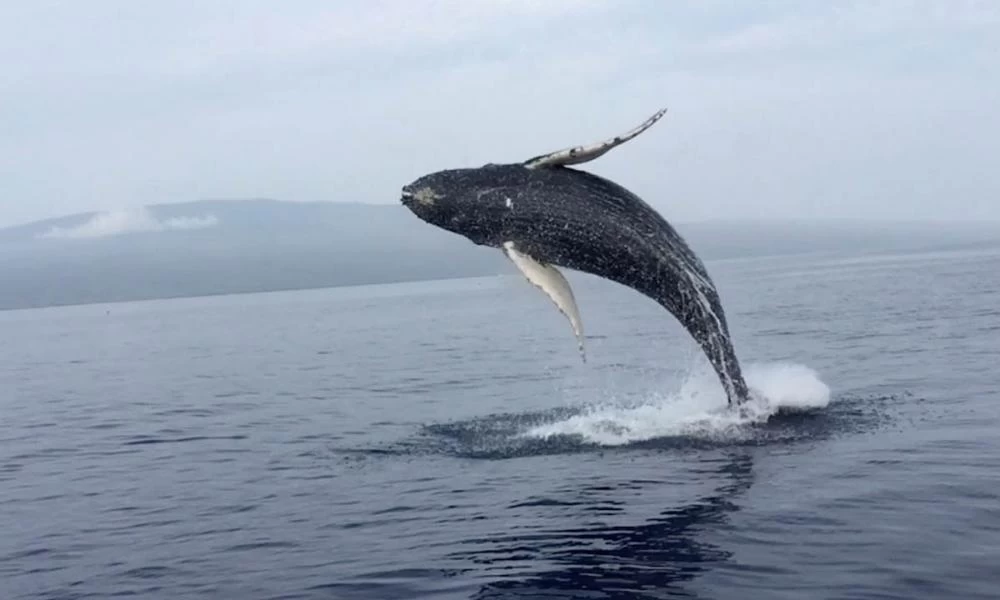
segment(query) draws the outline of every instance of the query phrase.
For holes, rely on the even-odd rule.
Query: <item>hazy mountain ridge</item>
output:
[[[511,273],[511,267],[498,251],[477,246],[460,237],[422,223],[401,206],[317,202],[305,203],[265,200],[221,200],[178,203],[102,213],[81,213],[0,230],[0,309],[215,294],[322,287]],[[704,260],[802,252],[879,252],[996,243],[1000,238],[1000,225],[854,222],[719,222],[674,224]]]

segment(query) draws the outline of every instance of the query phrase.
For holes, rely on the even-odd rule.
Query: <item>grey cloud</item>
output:
[[[666,119],[645,135],[587,168],[618,179],[678,221],[739,217],[1000,218],[1000,175],[992,168],[1000,134],[993,107],[1000,103],[995,41],[1000,35],[1000,6],[982,2],[776,2],[755,6],[719,2],[569,1],[302,1],[277,7],[262,0],[201,3],[142,3],[109,1],[10,3],[0,10],[0,49],[10,65],[1,82],[0,225],[69,212],[218,197],[272,197],[293,200],[396,202],[399,186],[427,170],[518,159],[566,145],[598,139],[630,127],[661,106],[671,109]]]
[[[214,215],[186,216],[163,218],[158,218],[145,207],[135,207],[98,213],[79,225],[68,227],[55,226],[37,236],[43,238],[91,239],[109,237],[131,233],[202,229],[216,226],[219,221]]]

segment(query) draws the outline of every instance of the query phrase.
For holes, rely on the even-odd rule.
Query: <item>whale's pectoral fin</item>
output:
[[[581,359],[586,363],[586,357],[582,323],[572,290],[568,281],[554,266],[537,261],[531,257],[518,251],[513,242],[506,242],[503,247],[505,253],[531,283],[543,291],[553,302],[556,306],[568,319],[577,338]]]
[[[616,147],[636,137],[654,124],[666,113],[667,109],[665,108],[658,111],[639,126],[625,133],[597,143],[572,147],[534,157],[522,163],[525,167],[532,169],[576,164],[590,161],[599,157]]]

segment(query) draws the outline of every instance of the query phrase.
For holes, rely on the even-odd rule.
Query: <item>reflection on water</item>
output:
[[[707,569],[731,558],[729,552],[706,541],[699,535],[704,529],[724,522],[730,512],[739,510],[734,498],[749,489],[753,479],[751,454],[735,452],[727,455],[726,462],[714,473],[723,480],[710,494],[688,504],[666,510],[644,524],[531,531],[484,540],[469,540],[476,544],[481,543],[490,549],[456,554],[451,557],[483,564],[487,573],[498,575],[496,579],[482,586],[475,598],[533,598],[537,597],[610,598],[661,598],[669,596],[693,596],[682,586]],[[574,511],[586,518],[623,510],[618,488],[594,486],[580,490]],[[550,569],[525,577],[509,577],[504,574],[538,564],[553,565]]]

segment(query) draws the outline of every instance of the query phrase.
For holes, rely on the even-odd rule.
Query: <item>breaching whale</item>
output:
[[[633,130],[597,143],[572,147],[536,156],[522,162],[443,170],[425,175],[402,188],[401,202],[422,221],[463,236],[476,244],[501,249],[531,283],[542,290],[568,319],[576,337],[581,357],[586,360],[583,325],[572,289],[557,267],[581,271],[616,282],[650,297],[674,315],[705,353],[725,390],[730,407],[740,405],[748,399],[748,390],[732,342],[717,290],[704,265],[674,228],[645,201],[613,181],[568,166],[593,160],[644,132],[667,112],[663,108]]]

